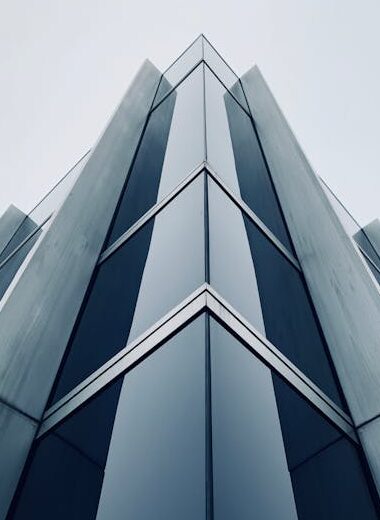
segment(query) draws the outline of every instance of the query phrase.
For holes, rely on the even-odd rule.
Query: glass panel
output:
[[[374,247],[363,229],[359,230],[353,237],[355,241],[369,257],[380,270],[380,259],[375,248]]]
[[[154,519],[177,520],[205,519],[205,353],[204,345],[205,337],[204,317],[200,317],[127,375],[124,380],[110,446],[103,488],[96,520],[150,520]]]
[[[343,436],[291,388],[277,376],[273,376],[274,385],[289,468],[291,475],[299,520],[342,519],[373,519],[378,518],[375,505],[362,466],[358,450],[352,442]]]
[[[380,270],[377,270],[371,262],[363,255],[361,255],[364,260],[372,273],[377,282],[380,284]]]
[[[50,520],[66,520],[71,519],[90,520],[95,518],[104,474],[104,470],[121,384],[121,379],[96,397],[63,423],[37,442],[23,486],[14,511],[11,517],[17,520],[29,519]]]
[[[340,406],[343,406],[340,395],[327,354],[327,347],[322,337],[301,275],[293,266],[259,230],[248,218],[244,217],[253,260],[255,268],[267,338],[286,356],[311,379],[332,399]]]
[[[190,185],[159,214],[130,239],[116,252],[99,267],[87,300],[73,336],[53,398],[55,402],[85,378],[152,325],[205,281],[204,272],[204,205],[203,186],[204,180],[201,176]]]
[[[245,97],[238,77],[224,60],[215,49],[211,45],[204,37],[204,58],[206,62],[224,85],[228,89],[230,90],[245,110],[249,111]]]
[[[287,248],[292,251],[289,238],[269,174],[250,118],[238,105],[227,91],[224,95],[224,100],[227,112],[239,185],[242,199]]]
[[[235,206],[212,180],[208,177],[209,197],[209,217],[210,283],[220,294],[262,333],[266,334],[263,320],[255,271],[243,218],[240,210]]]
[[[205,67],[205,86],[206,108],[207,150],[207,160],[218,175],[232,190],[240,196],[239,184],[238,182],[230,133],[224,98],[226,90],[223,86],[207,67]]]
[[[261,363],[222,327],[211,319],[211,353],[212,409],[214,501],[215,518],[219,520],[277,519],[288,520],[297,518],[290,476],[288,469],[270,370]]]
[[[116,217],[113,223],[111,232],[107,241],[107,246],[111,244],[118,238],[156,203],[162,167],[164,160],[167,142],[177,93],[173,92],[151,115],[149,120],[134,163],[128,177],[126,188],[118,206]]]
[[[286,383],[266,367],[233,336],[215,321],[211,319],[211,374],[214,506],[215,517],[219,520],[235,518],[264,520],[281,519],[318,520],[373,519],[378,518],[374,501],[370,491],[372,483],[368,482],[357,447]]]
[[[158,104],[168,91],[168,87],[171,88],[175,87],[178,83],[202,58],[203,51],[202,48],[202,40],[200,35],[193,43],[167,70],[162,77],[168,81],[167,85],[161,80],[154,102],[154,106]]]
[[[158,199],[162,198],[173,190],[187,175],[204,161],[205,157],[204,114],[204,96],[203,77],[202,64],[176,89],[177,95],[166,152],[160,183]]]

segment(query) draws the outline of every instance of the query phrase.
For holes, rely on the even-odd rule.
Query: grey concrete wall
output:
[[[149,62],[145,62],[138,73],[93,151],[78,179],[31,258],[17,275],[18,279],[2,300],[0,314],[0,400],[8,405],[0,408],[0,466],[1,470],[0,487],[0,519],[4,518],[11,499],[33,437],[30,424],[41,419],[49,393],[101,249],[145,123],[161,73]],[[24,426],[19,422],[20,412],[32,419]],[[18,441],[14,443],[14,434],[17,428]]]
[[[257,67],[253,67],[241,78],[274,182],[284,213],[299,261],[301,265],[347,400],[355,423],[359,425],[380,413],[380,298],[379,291],[332,208],[313,171]],[[379,461],[372,461],[372,467],[380,467]]]

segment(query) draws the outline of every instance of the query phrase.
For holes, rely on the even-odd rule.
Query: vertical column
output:
[[[257,67],[253,67],[241,78],[262,145],[282,207],[299,261],[301,265],[349,406],[354,420],[358,427],[380,414],[380,402],[378,398],[380,383],[380,308],[379,292],[327,199],[315,175]],[[362,435],[363,443],[380,490],[380,446],[373,450]]]
[[[26,458],[38,421],[42,414],[53,382],[102,246],[143,130],[161,74],[150,62],[145,61],[98,142],[72,190],[68,196],[31,259],[18,274],[13,288],[3,300],[0,315],[0,401],[7,404],[0,404],[0,464],[2,476],[0,480],[0,519],[4,518]]]

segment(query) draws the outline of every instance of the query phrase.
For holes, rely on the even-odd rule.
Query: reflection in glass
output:
[[[209,214],[210,283],[220,294],[224,298],[258,330],[264,335],[265,331],[255,270],[242,214],[238,207],[233,204],[212,179],[208,178]]]
[[[164,74],[163,79],[164,77],[173,89],[185,75],[189,73],[192,68],[201,60],[203,55],[202,42],[202,38],[200,35],[189,47],[167,70]],[[165,87],[161,81],[154,102],[155,107],[165,95],[167,92],[167,87]]]
[[[214,500],[215,517],[219,520],[240,519],[238,520],[265,519],[297,520],[297,516],[290,477],[288,470],[277,408],[270,370],[261,363],[217,322],[211,319],[211,355],[212,409]]]
[[[240,196],[239,185],[236,172],[234,154],[232,146],[230,131],[224,98],[226,90],[220,82],[209,69],[205,66],[205,89],[206,111],[207,147],[207,160],[218,175],[236,194]]]
[[[224,85],[227,89],[231,90],[233,94],[245,110],[249,111],[242,87],[238,77],[224,60],[204,37],[204,58],[206,62]]]
[[[250,117],[245,113],[228,92],[223,95],[227,112],[233,147],[234,156],[241,196],[244,201],[250,208],[291,252],[292,250],[279,206],[259,144]]]
[[[125,377],[117,411],[107,462],[104,483],[98,509],[97,520],[150,520],[154,519],[173,520],[201,520],[205,518],[205,352],[204,344],[205,338],[204,316],[189,325],[129,373]]]
[[[335,519],[340,520],[352,519],[375,520],[378,516],[363,469],[358,451],[354,444],[331,425],[278,376],[273,376],[274,385],[289,468],[291,475],[299,520]]]
[[[32,519],[47,520],[66,520],[70,519],[87,520],[95,519],[103,478],[107,455],[121,384],[120,379],[88,403],[76,413],[37,442],[26,477],[14,511],[10,518],[17,520],[28,520]]]
[[[204,218],[203,177],[199,177],[191,184],[159,214],[134,235],[117,251],[99,267],[72,338],[65,361],[54,392],[53,402],[55,402],[147,329],[179,303],[204,282]]]
[[[118,238],[156,203],[162,167],[164,160],[167,142],[176,98],[176,92],[174,92],[151,114],[135,160],[126,182],[126,187],[120,201],[110,234],[107,241],[107,246],[113,243]]]
[[[302,276],[294,267],[245,215],[244,217],[247,233],[255,268],[267,338],[330,397],[340,406],[343,406],[337,384],[333,374],[333,370],[327,356],[327,348],[319,330],[316,319]]]
[[[204,116],[204,96],[202,65],[199,65],[196,69],[184,82],[180,84],[176,90],[177,95],[166,152],[165,159],[163,164],[158,199],[160,200],[169,193],[189,174],[205,159]]]

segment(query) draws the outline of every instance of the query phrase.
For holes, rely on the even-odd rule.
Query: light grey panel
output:
[[[23,212],[13,205],[10,205],[0,218],[0,254],[3,251],[15,233],[26,216]]]
[[[242,78],[243,83],[262,144],[301,266],[303,270],[344,391],[355,422],[359,424],[380,411],[380,401],[377,394],[380,384],[380,303],[379,292],[333,210],[316,177],[257,67],[253,67]]]
[[[102,246],[146,120],[161,73],[147,60],[139,71],[89,158],[76,182],[29,262],[20,269],[12,291],[8,292],[2,300],[0,320],[0,398],[37,419],[41,417],[54,379]],[[7,430],[0,440],[4,450],[8,449],[10,466],[3,471],[0,483],[0,501],[9,488],[8,475],[14,476],[23,463],[26,453],[15,450],[12,455],[12,444],[11,431]]]
[[[35,435],[37,427],[37,423],[31,420],[4,404],[0,403],[0,466],[1,470],[0,489],[0,520],[5,518],[9,504],[11,500],[21,472],[23,468],[24,461],[28,453],[30,445]],[[6,438],[7,442],[3,442]]]

